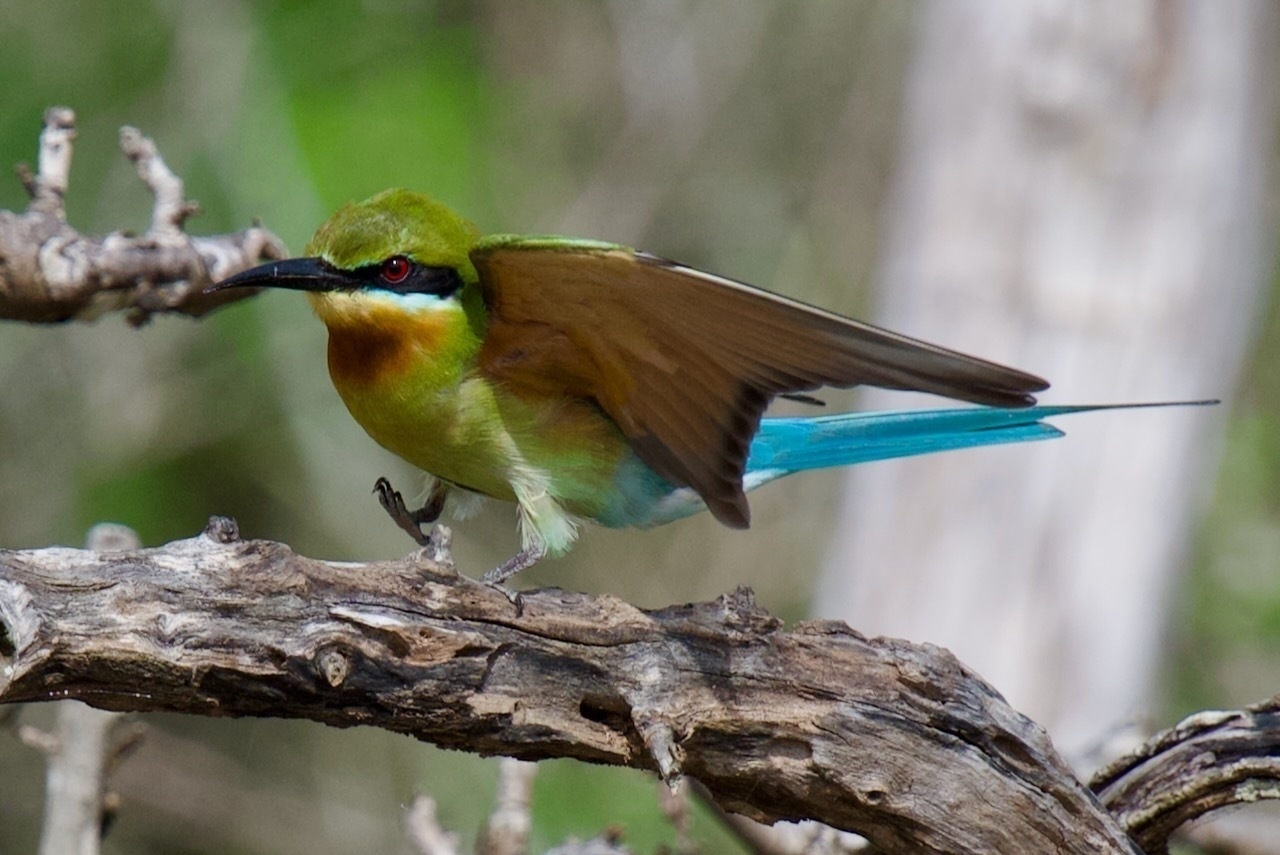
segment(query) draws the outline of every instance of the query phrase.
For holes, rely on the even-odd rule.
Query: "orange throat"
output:
[[[367,389],[398,380],[449,348],[449,344],[458,332],[456,324],[462,315],[446,311],[412,312],[388,302],[331,298],[312,301],[317,313],[329,329],[328,363],[331,376],[338,389]]]
[[[354,326],[331,326],[329,330],[328,353],[328,364],[332,380],[340,387],[370,387],[403,375],[411,366],[415,349],[413,338],[392,330]]]

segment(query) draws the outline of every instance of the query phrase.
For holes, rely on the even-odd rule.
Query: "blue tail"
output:
[[[1060,437],[1064,433],[1042,419],[1086,411],[1180,405],[1172,403],[1126,405],[1037,406],[1023,409],[979,408],[840,414],[822,417],[765,418],[752,442],[746,467],[745,488],[751,489],[785,475],[806,470],[989,445],[1032,441]],[[1184,402],[1198,406],[1212,401]]]
[[[980,407],[933,410],[834,414],[826,417],[765,418],[751,444],[743,484],[747,492],[778,478],[807,470],[989,445],[1051,439],[1064,434],[1042,420],[1051,417],[1098,410],[1214,404],[1216,400],[1146,404],[1043,406],[1018,409]],[[593,519],[607,526],[654,526],[687,516],[706,508],[699,495],[688,487],[674,487],[634,456],[627,458],[615,478],[615,500]]]

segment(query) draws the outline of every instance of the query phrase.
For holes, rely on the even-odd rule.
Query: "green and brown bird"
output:
[[[420,193],[392,189],[340,210],[318,229],[301,258],[264,264],[214,287],[262,286],[304,290],[329,331],[328,364],[333,383],[352,415],[376,442],[433,476],[425,507],[412,511],[383,478],[376,484],[379,498],[392,517],[421,544],[428,540],[419,527],[436,519],[449,499],[476,493],[517,503],[523,549],[484,578],[493,584],[574,544],[581,519],[612,527],[658,525],[707,509],[725,525],[744,529],[750,521],[746,493],[779,477],[806,470],[966,447],[1050,438],[1061,434],[1041,419],[1094,407],[1035,407],[1032,395],[1049,385],[1038,377],[870,326],[769,292],[622,246],[560,237],[487,236],[442,204]],[[976,408],[761,419],[774,397],[860,385],[927,392],[982,405]]]

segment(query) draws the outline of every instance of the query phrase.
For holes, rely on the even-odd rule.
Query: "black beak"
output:
[[[304,257],[271,262],[241,272],[206,288],[205,294],[233,288],[250,287],[269,287],[308,291],[327,291],[351,288],[351,283],[323,259]]]

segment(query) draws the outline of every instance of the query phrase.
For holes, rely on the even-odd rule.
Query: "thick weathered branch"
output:
[[[185,199],[182,181],[165,165],[153,142],[131,127],[121,129],[121,149],[136,164],[140,178],[155,196],[151,226],[140,238],[116,232],[102,237],[85,236],[67,224],[63,202],[68,186],[75,128],[72,110],[56,106],[46,111],[36,175],[20,165],[18,172],[32,199],[25,213],[0,210],[0,318],[40,323],[91,319],[111,310],[125,310],[131,323],[144,323],[152,314],[165,311],[197,316],[248,294],[233,291],[203,294],[208,285],[262,261],[285,257],[288,251],[276,236],[256,225],[233,234],[197,237],[187,235],[181,227],[187,216],[198,211],[196,204]]]
[[[106,709],[178,711],[221,716],[262,715],[308,718],[336,726],[375,725],[449,747],[529,759],[564,757],[657,770],[671,782],[686,774],[702,782],[722,806],[765,821],[811,818],[864,834],[886,852],[1135,852],[1128,840],[1054,752],[1046,735],[943,649],[888,639],[866,639],[842,624],[812,622],[787,630],[742,592],[711,602],[645,612],[616,599],[549,590],[526,593],[520,610],[501,593],[457,574],[444,548],[417,553],[400,562],[337,564],[302,558],[278,543],[238,540],[231,522],[216,519],[202,536],[155,549],[109,554],[62,548],[0,552],[0,702],[77,698]]]

